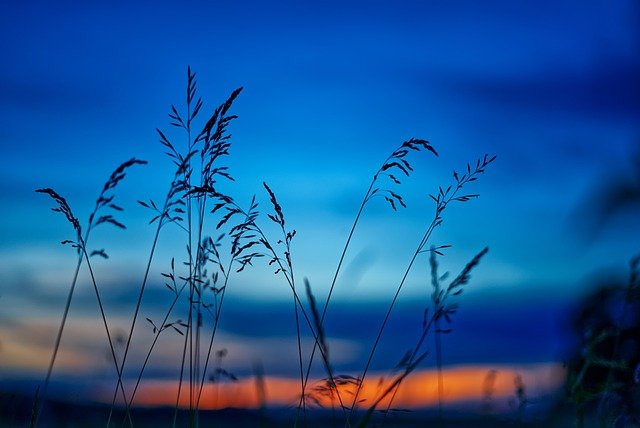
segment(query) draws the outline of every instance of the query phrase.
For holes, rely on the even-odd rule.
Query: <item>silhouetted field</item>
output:
[[[559,408],[542,417],[538,415],[529,421],[518,421],[513,414],[483,416],[459,411],[447,413],[444,420],[440,421],[436,410],[420,410],[399,415],[388,416],[383,423],[381,414],[370,422],[370,427],[444,427],[449,428],[500,427],[568,427],[573,425],[573,416],[569,408]],[[295,409],[284,408],[264,410],[228,409],[216,411],[199,411],[199,423],[201,427],[244,428],[244,427],[267,428],[292,427],[295,419]],[[54,428],[89,427],[103,426],[108,416],[110,407],[106,405],[96,404],[81,404],[58,401],[49,401],[43,410],[41,426]],[[0,405],[0,427],[6,428],[23,427],[31,412],[32,398],[25,396],[9,394],[2,394]],[[136,427],[153,427],[166,426],[173,418],[174,408],[161,407],[157,408],[136,408],[132,409]],[[313,428],[342,426],[339,419],[332,416],[329,410],[314,410],[309,412],[306,421],[300,421],[298,425]],[[126,425],[124,409],[116,409],[112,417],[115,422],[114,426]],[[188,410],[182,410],[178,417],[178,426],[188,426]],[[598,426],[597,418],[586,422],[585,427]]]
[[[317,299],[307,278],[294,270],[296,230],[287,220],[276,191],[263,181],[261,191],[269,201],[260,206],[255,194],[246,204],[236,201],[222,184],[234,180],[224,161],[231,151],[230,125],[237,117],[229,111],[243,88],[238,88],[203,121],[199,115],[205,105],[197,93],[196,75],[188,67],[185,107],[169,109],[170,124],[179,131],[178,136],[157,129],[159,141],[175,168],[163,202],[147,198],[136,201],[147,211],[155,233],[149,254],[141,256],[146,263],[128,330],[115,337],[104,307],[101,281],[92,268],[94,260],[109,259],[106,249],[94,249],[91,233],[96,227],[126,228],[121,219],[122,209],[114,191],[129,172],[147,163],[133,157],[116,168],[104,185],[86,222],[81,222],[64,196],[49,187],[35,190],[51,198],[56,212],[65,216],[74,234],[62,243],[76,251],[77,261],[45,378],[36,397],[3,396],[3,423],[7,426],[23,426],[29,420],[31,427],[112,426],[322,427],[415,426],[467,427],[538,426],[590,426],[592,419],[613,427],[635,418],[638,380],[631,375],[638,362],[638,350],[628,352],[628,345],[638,345],[624,324],[626,311],[632,312],[640,295],[639,259],[632,259],[629,283],[616,290],[625,295],[611,301],[622,308],[609,314],[600,295],[594,307],[605,307],[603,315],[594,310],[579,324],[582,348],[568,367],[566,407],[533,413],[523,377],[514,375],[511,414],[479,416],[446,406],[444,336],[451,333],[463,292],[469,287],[472,274],[490,250],[480,242],[474,256],[454,275],[442,271],[439,260],[451,250],[448,243],[433,243],[434,231],[441,227],[450,211],[479,197],[474,187],[497,157],[486,154],[454,171],[445,184],[429,186],[425,193],[434,207],[422,213],[425,220],[420,239],[395,284],[389,284],[394,296],[381,312],[381,323],[374,326],[371,346],[366,346],[361,367],[354,374],[335,371],[325,319],[355,230],[371,201],[380,200],[394,212],[407,207],[399,185],[413,173],[413,155],[439,156],[435,147],[426,139],[410,138],[395,147],[372,175],[344,243],[325,299]],[[231,404],[205,406],[207,387],[225,382],[239,382],[239,378],[224,367],[227,348],[215,349],[226,293],[238,274],[263,262],[271,274],[277,275],[291,292],[296,346],[296,378],[293,408],[277,410],[266,406],[264,370],[255,368],[256,402],[245,407],[270,408],[264,411],[236,410],[206,411]],[[107,405],[49,401],[48,391],[81,268],[89,272],[113,371],[113,391]],[[424,280],[426,293],[421,324],[408,350],[400,349],[390,375],[375,382],[371,363],[383,346],[381,339],[394,315],[410,273],[421,264],[430,273]],[[162,280],[171,299],[166,311],[146,317],[140,313],[161,233],[168,227],[176,228],[185,241],[173,248],[187,248],[163,264]],[[175,366],[180,372],[173,389],[145,388],[145,374],[161,334],[167,332],[176,342]],[[417,375],[427,356],[434,358],[436,377],[429,384],[437,386],[436,407],[428,411],[404,411],[400,392]],[[130,383],[124,375],[142,323],[153,335],[152,343],[138,353],[145,356]],[[486,397],[491,398],[496,376],[487,376]],[[320,381],[310,377],[314,363],[324,371]],[[175,402],[172,408],[140,408],[139,403],[168,405]],[[337,411],[315,410],[316,406],[341,409]],[[468,376],[457,384],[471,386]],[[146,395],[161,401],[141,401]],[[179,307],[184,315],[176,320]]]

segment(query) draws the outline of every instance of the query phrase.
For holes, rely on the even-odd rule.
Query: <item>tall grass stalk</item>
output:
[[[431,273],[431,282],[433,291],[431,295],[431,311],[426,307],[420,336],[412,350],[404,356],[399,365],[401,367],[413,364],[429,351],[421,352],[423,345],[431,329],[435,330],[434,338],[440,339],[442,334],[447,334],[451,333],[451,328],[440,328],[443,319],[448,325],[452,322],[452,317],[457,311],[458,306],[455,302],[449,305],[448,300],[461,295],[469,281],[471,272],[488,252],[488,246],[478,253],[468,262],[460,273],[445,289],[441,284],[447,279],[448,273],[439,276],[436,255],[443,255],[440,251],[442,247],[431,247],[429,261]],[[438,423],[443,424],[443,396],[444,386],[441,347],[440,341],[436,341],[436,364],[438,375]],[[384,414],[385,421],[396,395],[402,383],[402,380],[396,384]]]
[[[139,294],[136,304],[132,321],[125,346],[122,360],[119,365],[117,385],[113,395],[107,423],[107,427],[110,427],[112,417],[117,397],[118,388],[122,388],[122,378],[135,327],[137,318],[145,288],[150,268],[152,262],[160,231],[160,224],[159,222],[153,241]],[[125,411],[127,415],[130,415],[130,401],[127,401],[125,396]]]
[[[108,324],[104,308],[95,278],[94,272],[89,259],[89,255],[87,252],[85,247],[83,245],[82,249],[89,272],[99,308],[101,317],[105,330],[111,355],[117,373],[119,389],[122,395],[122,397],[125,403],[127,402],[127,397],[122,382],[120,381],[122,377],[122,373],[119,365]],[[133,425],[129,410],[125,413],[132,427]]]
[[[199,408],[205,383],[206,383],[206,375],[209,363],[218,326],[222,308],[224,301],[225,291],[228,284],[230,270],[234,260],[232,259],[229,263],[227,273],[223,275],[225,276],[219,303],[217,300],[217,294],[215,297],[216,300],[215,311],[213,315],[213,326],[208,346],[201,378],[199,382],[199,385],[196,402],[196,408]]]
[[[307,315],[302,306],[295,287],[295,280],[293,274],[293,267],[290,244],[296,232],[286,230],[283,211],[273,192],[266,183],[262,183],[268,193],[274,210],[274,214],[268,214],[269,218],[278,225],[284,236],[277,243],[284,245],[283,257],[279,255],[256,221],[258,214],[256,210],[257,206],[253,200],[249,212],[245,211],[229,196],[218,193],[210,186],[199,188],[193,190],[202,193],[207,193],[221,201],[213,209],[213,212],[223,208],[226,212],[218,227],[227,222],[233,217],[239,215],[245,220],[231,230],[234,235],[233,255],[240,266],[239,271],[250,265],[253,258],[267,255],[270,259],[269,265],[277,265],[275,273],[283,275],[294,296],[294,310],[299,309],[304,316],[315,338],[317,338]],[[302,368],[302,357],[301,334],[298,317],[296,329],[298,339],[299,365]],[[247,255],[243,252],[260,243],[267,250],[267,254],[251,252]],[[246,237],[248,242],[241,244],[240,242],[242,237]],[[222,293],[221,302],[224,295]],[[226,286],[222,288],[226,290]]]
[[[185,372],[188,372],[189,415],[190,425],[197,426],[199,397],[206,374],[206,366],[212,349],[208,349],[204,371],[201,366],[202,360],[201,332],[203,325],[203,293],[206,289],[205,280],[206,271],[204,265],[207,261],[204,245],[204,234],[207,193],[198,189],[214,188],[217,176],[233,180],[226,171],[228,167],[214,165],[214,161],[228,154],[230,136],[226,132],[226,128],[235,116],[226,114],[242,88],[236,89],[225,102],[216,109],[198,134],[193,133],[192,123],[196,118],[203,105],[201,98],[196,97],[197,87],[195,76],[188,67],[187,72],[186,107],[186,116],[183,117],[175,106],[171,106],[171,125],[182,129],[186,135],[186,154],[180,154],[164,133],[158,130],[162,144],[169,149],[167,153],[176,164],[185,164],[181,172],[179,199],[185,210],[180,209],[179,213],[185,215],[186,219],[181,216],[171,219],[186,223],[186,227],[180,225],[186,234],[187,252],[184,264],[187,269],[185,280],[189,288],[188,295],[188,317],[185,325],[186,329],[184,339],[175,410],[176,416],[178,410]],[[191,157],[200,153],[199,183],[194,186],[192,176],[195,164]],[[153,343],[148,356],[155,346],[156,338]],[[176,302],[173,302],[168,317]],[[176,301],[181,293],[176,293]],[[148,360],[147,356],[144,366]]]
[[[127,338],[122,360],[119,366],[117,384],[113,395],[107,423],[107,427],[110,426],[114,408],[117,397],[117,393],[118,389],[123,387],[122,376],[130,347],[143,295],[154,254],[161,227],[161,222],[159,222],[153,241],[139,294],[136,304],[130,329]],[[130,419],[130,402],[124,396],[125,411]]]
[[[30,427],[33,428],[37,427],[40,415],[45,402],[52,373],[59,349],[63,332],[66,325],[66,322],[78,277],[81,265],[84,259],[82,253],[78,258],[78,259],[65,304],[62,319],[57,332],[53,350],[47,370],[43,386],[40,393],[40,389],[36,392],[34,400],[34,409],[30,423]]]
[[[202,141],[204,146],[201,151],[200,186],[191,189],[190,194],[196,196],[198,201],[197,236],[198,245],[195,260],[196,285],[195,290],[197,294],[196,329],[194,364],[191,397],[190,401],[194,404],[195,419],[197,424],[197,414],[202,392],[206,379],[206,373],[211,354],[231,269],[238,257],[242,257],[245,248],[240,248],[240,243],[244,237],[245,228],[243,224],[237,225],[232,228],[230,233],[232,237],[231,256],[226,273],[215,244],[211,239],[203,239],[203,231],[208,193],[198,191],[204,187],[213,188],[216,183],[215,177],[219,176],[232,180],[234,179],[226,172],[227,167],[219,166],[214,167],[214,162],[221,156],[228,154],[230,136],[225,131],[228,125],[236,116],[226,114],[242,88],[237,88],[225,102],[216,109],[212,117],[203,130],[195,139],[195,143]],[[202,324],[203,293],[207,286],[203,279],[207,275],[204,266],[209,259],[207,253],[207,248],[214,250],[217,257],[217,265],[225,277],[219,304],[217,304],[214,320],[214,324],[208,346],[203,370],[201,370],[201,341],[200,332]],[[250,212],[255,209],[253,200]],[[217,126],[212,134],[213,125]],[[210,248],[205,244],[210,243]],[[216,228],[220,228],[220,222]],[[217,292],[215,296],[217,302]]]
[[[151,267],[154,258],[157,245],[161,230],[167,223],[176,222],[180,219],[176,216],[181,213],[181,201],[175,199],[176,194],[183,189],[183,183],[180,178],[186,169],[188,159],[184,159],[179,163],[177,163],[177,170],[168,191],[161,209],[158,209],[155,203],[151,199],[149,202],[137,201],[140,205],[153,211],[155,215],[149,223],[157,222],[157,224],[139,292],[136,303],[122,359],[120,363],[120,373],[116,387],[113,394],[107,424],[108,428],[110,425],[117,397],[117,392],[123,383],[122,377],[125,367],[142,301],[148,280]],[[129,415],[134,393],[129,401],[125,401],[125,413]],[[163,134],[158,130],[162,138]],[[162,324],[166,324],[166,319]]]
[[[490,158],[486,154],[482,159],[477,161],[474,169],[472,170],[470,164],[467,164],[467,172],[460,177],[454,170],[455,187],[452,185],[444,189],[440,186],[436,195],[429,195],[434,201],[436,205],[435,213],[433,218],[419,242],[411,258],[399,284],[395,292],[385,316],[379,329],[360,378],[361,382],[360,386],[356,389],[347,420],[348,426],[354,414],[363,383],[365,379],[378,346],[381,338],[400,293],[411,270],[416,260],[420,254],[430,250],[425,247],[433,232],[436,228],[442,224],[443,220],[442,214],[450,203],[454,201],[461,202],[466,202],[478,196],[477,194],[457,195],[469,182],[476,181],[479,175],[483,173],[486,167],[495,160],[495,156]]]
[[[440,425],[442,425],[443,419],[443,406],[444,384],[442,365],[442,347],[441,340],[440,317],[436,317],[434,321],[435,326],[434,339],[435,343],[436,361],[438,384],[438,418]],[[432,248],[430,259],[432,284],[433,288],[432,299],[434,315],[440,311],[440,283],[437,270],[437,265],[435,257],[435,250]]]
[[[329,304],[345,257],[358,223],[367,203],[376,195],[385,197],[386,201],[390,203],[391,207],[396,210],[396,203],[404,207],[405,205],[401,196],[390,189],[375,187],[378,183],[381,176],[385,176],[395,184],[399,185],[402,182],[391,172],[401,173],[408,177],[413,169],[407,160],[406,157],[410,151],[417,151],[426,150],[438,156],[437,152],[430,143],[426,140],[417,139],[413,138],[404,142],[387,157],[373,177],[360,205],[342,251],[330,285],[329,291],[322,310],[319,325],[323,327]],[[315,354],[317,347],[317,343],[314,343],[307,367],[301,395],[301,401],[303,401]]]
[[[286,241],[291,241],[296,234],[295,230],[289,231],[285,230],[284,241],[280,240],[279,244],[285,244],[285,252],[284,257],[279,255],[263,230],[257,222],[257,213],[247,213],[229,196],[217,193],[211,188],[197,190],[207,192],[222,201],[215,208],[228,210],[221,222],[225,222],[234,216],[241,215],[246,219],[246,231],[250,233],[251,241],[240,248],[247,249],[259,243],[265,249],[267,253],[259,253],[253,252],[244,256],[238,260],[241,265],[241,269],[250,264],[254,257],[265,256],[270,259],[269,264],[275,267],[274,273],[283,276],[292,293],[295,302],[314,340],[314,344],[318,345],[319,339],[313,323],[301,301],[288,267],[290,260],[290,247],[286,247]],[[284,223],[282,209],[273,192],[264,182],[263,185],[269,194],[275,213],[266,215],[276,224]],[[326,368],[329,366],[328,357],[320,346],[320,352]],[[332,383],[333,379],[332,373],[327,373]]]
[[[171,425],[175,428],[177,423],[177,417],[179,409],[180,398],[182,391],[182,385],[185,368],[185,364],[187,352],[188,339],[191,334],[191,331],[189,322],[188,320],[186,330],[184,335],[185,337],[181,355],[180,373],[179,377],[177,394],[176,395],[176,402],[174,408],[173,424]],[[191,406],[190,406],[188,415],[189,417],[189,426],[193,424],[191,412]],[[190,310],[189,315],[190,319],[191,312]]]
[[[160,327],[154,326],[155,331],[153,340],[148,350],[135,382],[133,390],[129,399],[128,406],[131,407],[133,403],[144,373],[154,349],[161,334],[169,328],[174,326],[176,323],[167,323],[168,320],[179,298],[187,284],[186,280],[182,285],[180,289],[177,289],[174,282],[175,295],[160,325]],[[175,322],[182,327],[186,327],[186,325],[180,320]]]
[[[314,343],[319,347],[324,358],[323,359],[325,370],[329,377],[328,384],[330,396],[333,398],[332,393],[334,393],[338,400],[339,405],[344,415],[346,415],[346,409],[339,390],[339,382],[337,381],[330,363],[329,354],[329,348],[326,340],[326,336],[320,315],[317,306],[315,298],[313,295],[309,281],[305,278],[305,286],[307,297],[311,311],[314,324],[317,334],[317,339]]]
[[[398,388],[402,381],[408,377],[423,360],[428,356],[428,352],[425,352],[408,365],[407,363],[399,375],[396,376],[393,380],[372,403],[357,426],[359,428],[365,428],[368,424],[371,417],[377,408],[384,399]],[[347,421],[347,426],[350,426],[348,419]]]
[[[36,409],[30,422],[30,427],[36,427],[44,404],[61,341],[80,270],[84,258],[88,259],[86,252],[86,247],[89,240],[90,232],[97,226],[104,223],[109,223],[123,229],[124,225],[116,220],[112,215],[106,215],[96,218],[99,211],[105,208],[109,208],[117,212],[123,209],[114,203],[114,196],[107,193],[113,189],[125,178],[127,169],[136,164],[145,164],[147,162],[133,158],[118,166],[109,177],[96,201],[94,209],[90,215],[88,221],[86,231],[83,238],[82,230],[79,220],[74,215],[66,200],[51,188],[45,188],[37,189],[36,192],[48,195],[56,202],[57,206],[52,211],[62,213],[73,228],[76,234],[76,240],[62,240],[63,245],[69,244],[78,251],[78,259],[68,295],[66,300],[62,319],[58,329],[51,358],[48,367],[41,395],[36,397],[34,405]],[[107,254],[102,250],[92,251],[91,255],[97,255],[107,258]],[[110,347],[114,350],[107,327],[107,331]],[[102,308],[97,289],[94,282],[99,303]],[[106,317],[104,321],[106,326]]]
[[[287,231],[285,225],[285,219],[282,208],[278,202],[274,193],[264,181],[263,185],[269,195],[274,214],[267,214],[270,219],[279,226],[283,237],[277,242],[284,245],[283,256],[284,254],[284,266],[282,263],[282,258],[274,255],[270,263],[278,262],[279,270],[287,279],[291,287],[293,294],[293,302],[295,318],[296,333],[300,380],[301,392],[304,398],[304,390],[305,385],[303,359],[302,354],[301,335],[298,304],[295,297],[296,291],[296,287],[291,252],[291,242],[296,233],[296,230]],[[306,424],[306,404],[304,399],[302,401],[302,409],[305,422]],[[296,426],[298,422],[300,407],[299,405],[294,426]],[[272,250],[273,246],[269,245]]]
[[[214,165],[214,162],[224,155],[228,155],[230,135],[226,133],[226,128],[236,115],[226,115],[232,104],[243,88],[235,89],[226,101],[215,109],[214,113],[202,130],[194,140],[194,144],[202,142],[200,169],[200,188],[207,187],[214,188],[217,176],[232,180],[234,179],[226,172],[227,167]],[[196,287],[197,299],[195,348],[193,377],[190,402],[194,403],[195,407],[196,426],[200,398],[206,377],[206,370],[211,353],[224,296],[221,296],[221,302],[216,311],[215,323],[205,361],[205,367],[200,377],[201,349],[200,331],[202,326],[203,289],[205,271],[204,265],[208,259],[205,253],[206,247],[201,243],[210,241],[203,240],[203,231],[207,198],[207,192],[199,193],[197,185],[192,194],[198,195],[197,241],[198,245],[195,259]],[[241,231],[238,235],[234,236],[231,251],[232,255],[229,265],[228,272],[239,254],[233,254],[243,236]],[[191,100],[195,94],[195,79],[191,91],[192,91]],[[224,292],[228,281],[228,273],[226,276]],[[221,270],[224,266],[219,262],[218,266]],[[186,127],[190,129],[189,122]]]
[[[198,408],[206,380],[206,375],[220,318],[226,292],[229,282],[230,275],[234,264],[240,265],[236,273],[243,271],[246,266],[251,264],[251,260],[256,257],[261,257],[261,255],[255,252],[246,252],[258,243],[250,232],[251,225],[256,219],[258,215],[257,204],[254,197],[251,201],[249,211],[244,217],[242,221],[232,227],[230,233],[232,240],[232,244],[230,250],[231,256],[226,269],[225,269],[219,252],[217,248],[219,244],[208,237],[207,244],[203,244],[204,257],[210,259],[209,251],[214,256],[213,260],[224,277],[224,281],[221,287],[216,287],[217,277],[217,273],[213,278],[213,288],[215,303],[215,313],[212,314],[213,322],[213,326],[206,355],[196,402]],[[225,223],[219,224],[218,229]],[[210,308],[206,307],[207,311],[210,312]],[[218,302],[218,295],[220,295],[220,299]]]
[[[220,210],[226,212],[216,227],[218,229],[236,216],[242,216],[243,220],[230,230],[233,237],[232,253],[240,267],[237,271],[241,271],[247,266],[251,265],[254,258],[266,256],[270,259],[269,264],[275,267],[275,274],[281,274],[291,290],[295,304],[307,325],[314,339],[314,343],[318,342],[318,335],[309,316],[302,303],[296,288],[293,276],[293,265],[291,255],[291,241],[296,234],[295,230],[287,231],[282,208],[278,202],[275,194],[266,183],[262,183],[269,196],[275,214],[267,214],[271,221],[276,222],[284,235],[276,244],[284,246],[283,254],[279,255],[274,244],[272,244],[263,230],[256,221],[258,216],[257,205],[253,199],[248,213],[242,208],[229,196],[218,192],[212,187],[208,185],[193,188],[192,192],[199,194],[207,194],[213,199],[219,200],[212,212]],[[255,252],[251,249],[258,244],[265,249],[266,253]],[[327,356],[321,352],[323,358],[328,366]],[[301,330],[298,326],[296,330],[301,338]],[[301,344],[299,350],[299,364],[301,360]],[[223,287],[221,303],[226,287]],[[333,375],[329,373],[331,380]],[[244,243],[240,243],[245,239]]]

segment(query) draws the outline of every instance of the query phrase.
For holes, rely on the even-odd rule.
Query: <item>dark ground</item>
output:
[[[369,427],[435,427],[439,428],[506,427],[575,427],[571,409],[558,409],[543,417],[532,417],[527,421],[519,421],[516,415],[486,416],[458,413],[446,413],[444,422],[440,423],[436,412],[427,410],[423,411],[407,412],[389,415],[381,426],[382,415],[377,415]],[[295,411],[291,409],[270,409],[265,411],[237,409],[226,409],[219,411],[201,411],[199,415],[200,427],[238,428],[251,427],[261,428],[294,427]],[[54,401],[48,401],[40,418],[39,427],[43,428],[74,427],[97,427],[106,426],[109,408],[101,404],[83,404]],[[0,427],[4,428],[27,427],[31,414],[32,398],[14,394],[2,393],[0,397]],[[171,427],[173,419],[173,408],[135,408],[132,413],[135,427]],[[334,419],[330,411],[316,410],[310,412],[306,424],[299,422],[297,427],[340,427],[344,425],[339,419]],[[118,410],[114,414],[112,427],[124,426],[124,411]],[[183,411],[179,413],[177,426],[188,426],[187,412]],[[587,424],[585,428],[598,425],[595,421]]]

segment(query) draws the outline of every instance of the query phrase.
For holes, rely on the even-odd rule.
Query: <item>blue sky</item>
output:
[[[459,343],[464,343],[464,329],[497,308],[505,312],[490,330],[499,336],[514,306],[519,325],[550,345],[533,358],[538,361],[560,360],[565,336],[559,330],[567,308],[589,289],[595,275],[608,271],[624,277],[627,260],[639,250],[637,211],[631,208],[600,215],[609,188],[634,178],[633,156],[640,154],[640,12],[636,2],[405,2],[205,2],[188,5],[167,2],[94,4],[5,2],[0,8],[0,103],[2,156],[0,160],[0,318],[6,326],[58,319],[74,264],[74,254],[57,243],[71,234],[62,217],[49,212],[50,203],[32,190],[50,186],[65,195],[80,218],[85,219],[102,185],[115,166],[134,155],[150,163],[131,171],[118,193],[128,231],[103,230],[94,234],[94,246],[107,249],[111,259],[95,263],[117,324],[129,318],[131,288],[139,283],[152,236],[147,214],[135,200],[162,197],[173,171],[157,140],[154,128],[169,129],[167,115],[171,103],[182,106],[187,64],[196,72],[207,114],[236,87],[245,87],[232,110],[240,117],[232,124],[233,144],[228,163],[236,180],[226,188],[241,202],[257,194],[263,208],[269,203],[260,183],[267,181],[281,200],[288,223],[298,231],[292,250],[299,278],[309,277],[316,293],[324,297],[348,230],[372,174],[395,147],[410,137],[428,138],[440,153],[439,159],[422,153],[411,159],[416,172],[400,187],[409,207],[394,214],[381,200],[368,206],[347,257],[347,266],[335,292],[338,305],[359,307],[371,321],[389,299],[434,209],[427,195],[451,180],[451,172],[488,153],[499,157],[472,189],[481,198],[450,210],[432,243],[454,245],[440,262],[445,270],[457,271],[484,245],[491,249],[473,276],[472,287],[462,303]],[[229,299],[260,313],[271,306],[279,308],[291,299],[285,286],[261,264],[238,278]],[[452,351],[451,361],[523,361],[531,357],[515,334],[506,330],[494,356]],[[183,248],[175,231],[163,235],[152,273],[154,287],[146,311],[162,305],[160,273]],[[425,298],[428,275],[426,258],[412,272],[400,303],[408,308]],[[81,277],[80,302],[71,311],[83,319],[93,319],[87,275]],[[247,322],[229,323],[224,331],[246,337],[287,336],[285,331],[251,331]],[[336,321],[336,336],[361,344],[349,330]],[[559,301],[550,312],[544,306],[550,295]],[[337,320],[349,313],[337,310]]]

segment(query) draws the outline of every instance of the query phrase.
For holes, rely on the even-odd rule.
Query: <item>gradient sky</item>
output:
[[[449,364],[560,362],[568,349],[568,310],[604,275],[625,277],[627,260],[639,251],[637,205],[609,212],[604,209],[610,189],[638,178],[634,157],[640,155],[640,7],[631,1],[479,2],[236,2],[101,4],[3,2],[0,8],[0,145],[0,305],[1,379],[41,379],[45,358],[26,363],[23,356],[50,352],[54,329],[61,314],[76,256],[57,242],[73,235],[61,216],[50,212],[51,202],[32,190],[50,186],[66,197],[81,220],[87,216],[104,181],[119,163],[135,155],[150,164],[133,169],[117,192],[127,231],[104,228],[93,236],[93,246],[106,249],[111,259],[95,263],[115,329],[126,327],[152,239],[148,213],[135,200],[162,197],[173,170],[157,139],[154,128],[167,129],[170,104],[182,106],[187,64],[196,72],[207,114],[236,87],[245,87],[232,110],[240,118],[232,124],[233,144],[228,163],[236,180],[226,188],[240,202],[256,194],[263,208],[269,204],[261,184],[265,180],[277,194],[289,225],[298,231],[292,251],[299,279],[308,276],[316,294],[324,299],[347,233],[372,174],[395,147],[412,136],[431,140],[441,157],[419,154],[410,159],[416,172],[400,187],[409,207],[394,214],[382,200],[368,205],[347,257],[328,324],[341,370],[358,370],[374,331],[434,209],[427,195],[451,180],[451,172],[488,153],[499,157],[472,189],[481,198],[450,209],[432,244],[453,246],[440,261],[442,269],[455,273],[486,244],[491,250],[474,273],[446,349]],[[294,353],[289,288],[261,262],[234,282],[221,329],[235,370],[247,373],[256,355],[263,355],[267,372],[291,376],[290,365],[266,351],[280,345]],[[411,273],[401,304],[376,368],[392,367],[420,330],[421,307],[428,298],[428,265],[425,257]],[[82,276],[69,327],[79,335],[62,343],[86,356],[104,352],[88,325],[101,332],[86,272]],[[167,299],[159,274],[173,257],[181,258],[184,244],[175,230],[162,236],[143,316],[161,310]],[[156,377],[169,376],[159,361]]]

